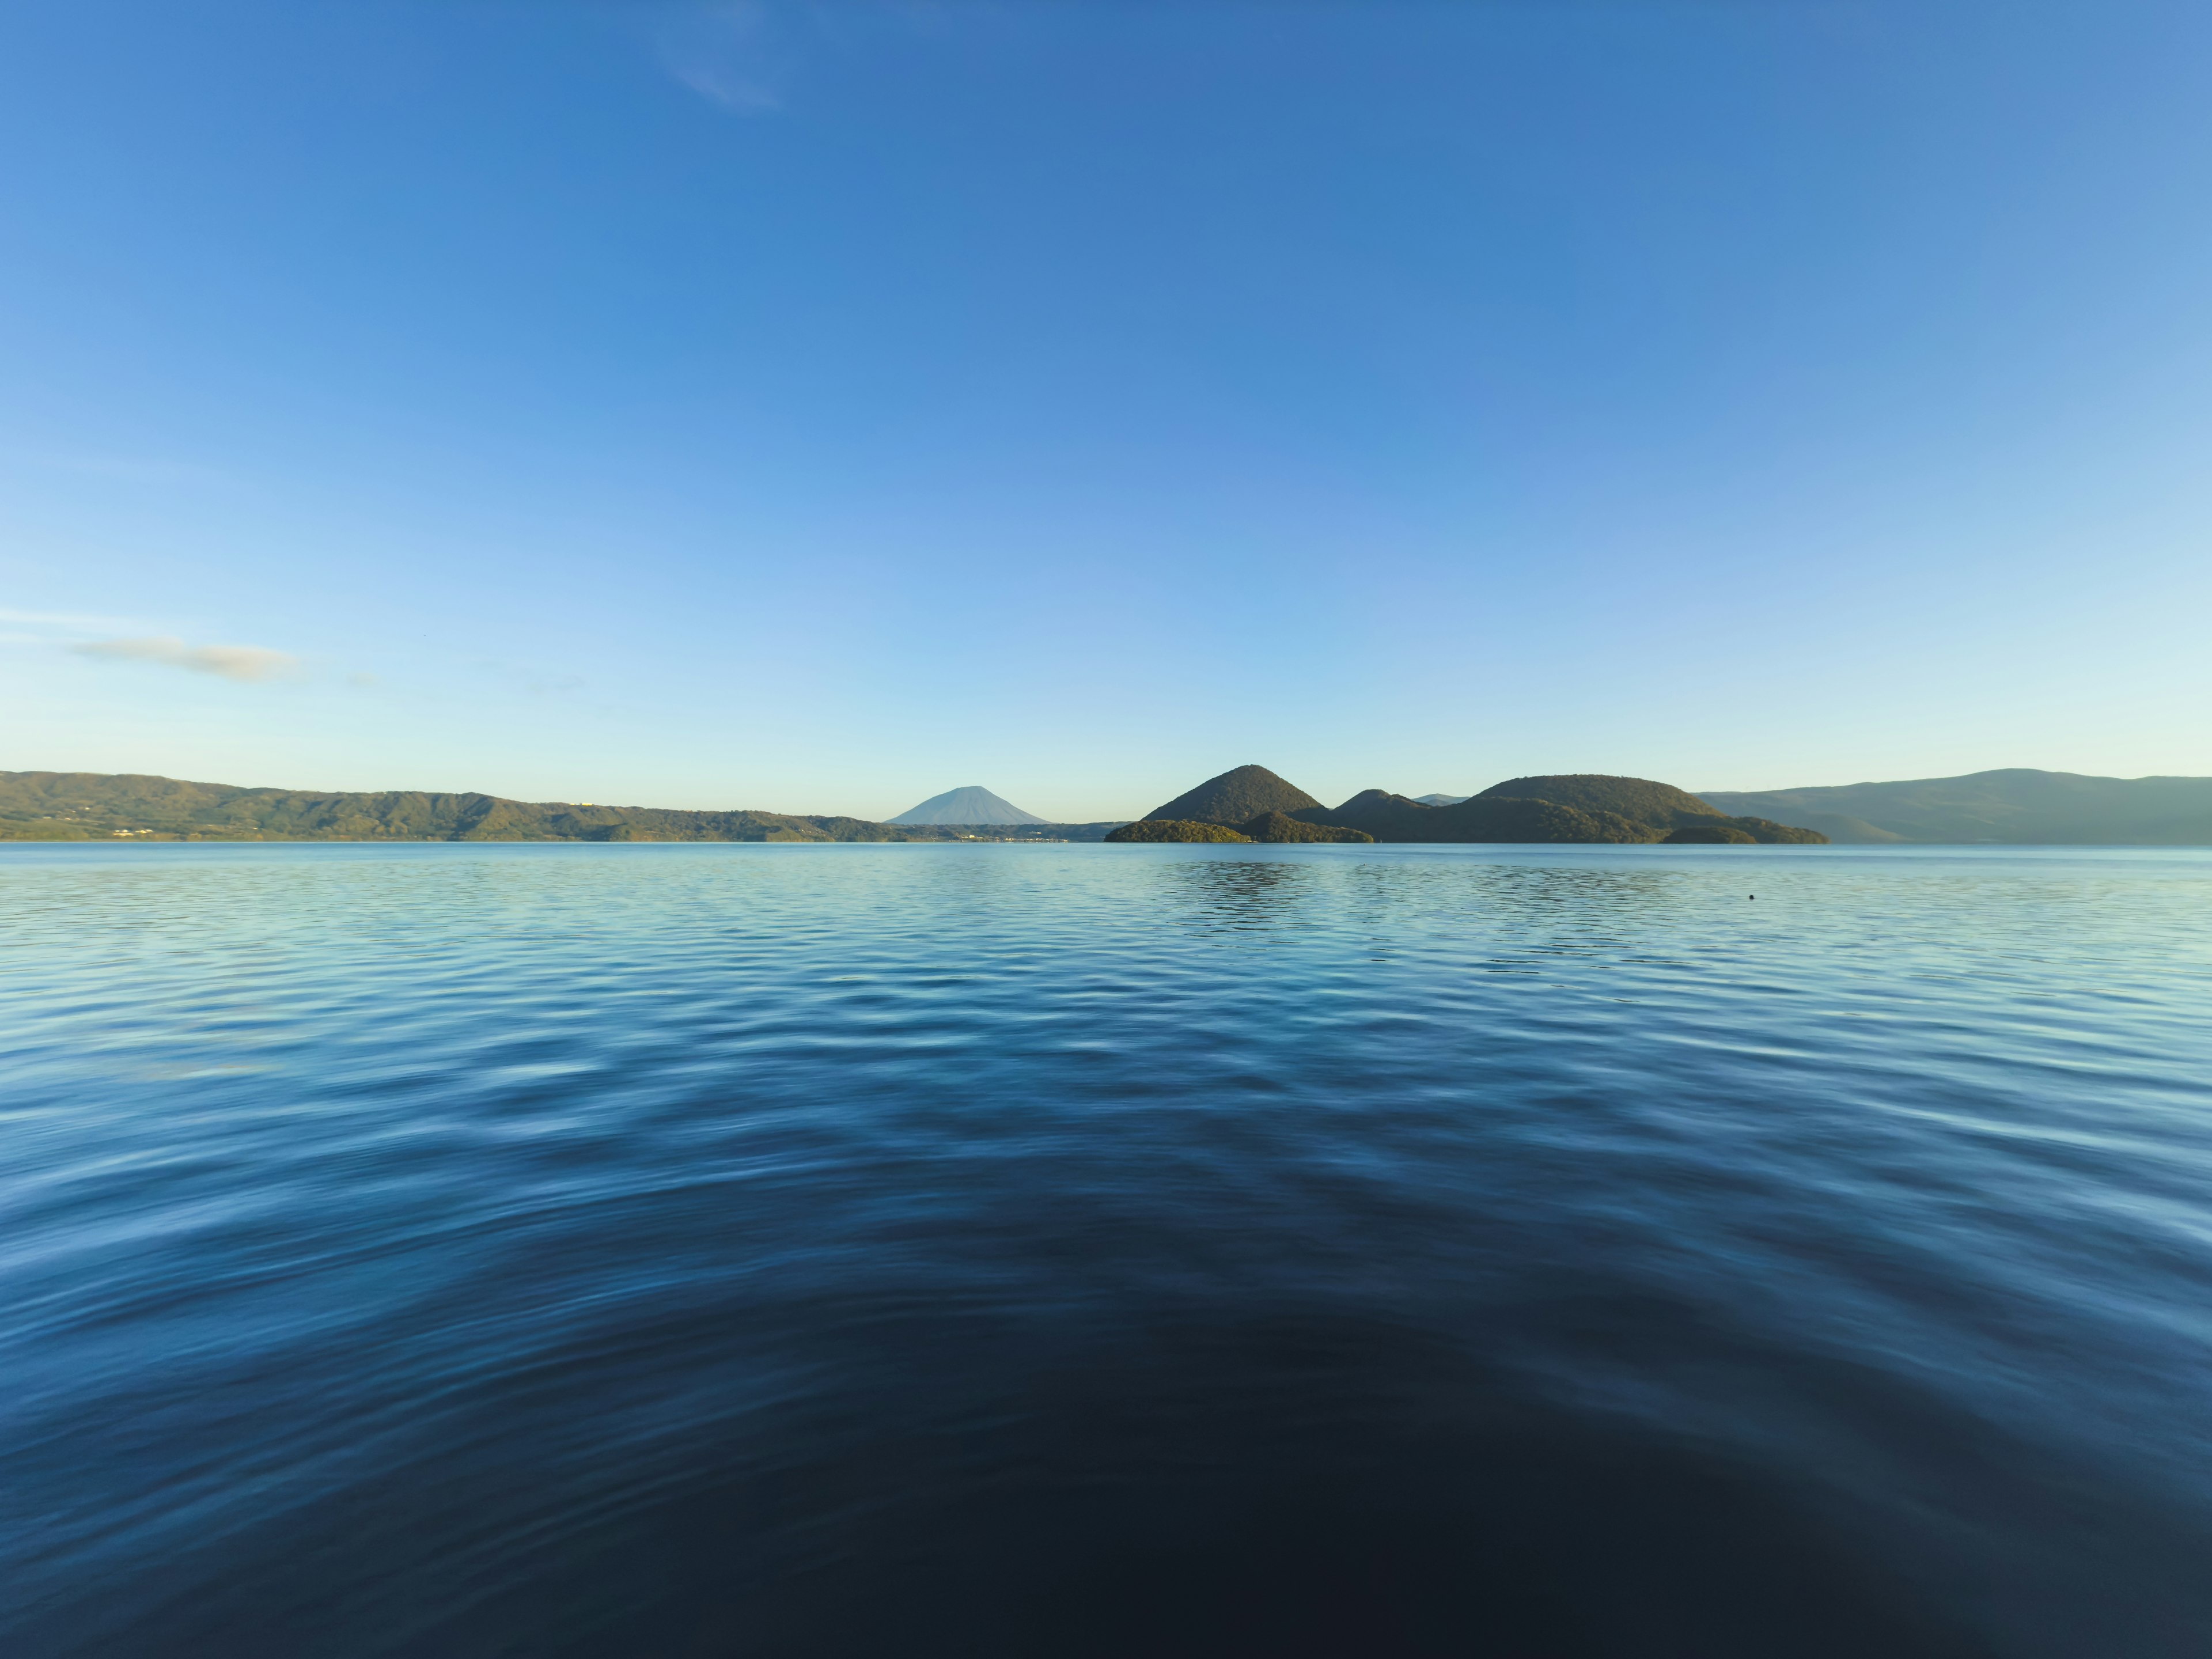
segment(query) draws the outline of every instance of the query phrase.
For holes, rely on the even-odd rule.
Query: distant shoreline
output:
[[[192,782],[147,775],[0,771],[0,844],[258,842],[380,843],[495,841],[520,842],[899,842],[956,844],[1099,842],[1129,823],[1199,818],[1233,828],[1270,809],[1307,823],[1336,823],[1398,843],[1570,844],[1583,839],[1641,840],[1720,821],[1801,826],[1842,844],[1983,846],[2181,847],[2212,845],[2212,778],[2163,776],[2127,780],[2014,769],[1942,779],[1696,795],[1646,781],[1569,776],[1516,780],[1474,797],[1409,798],[1370,790],[1333,809],[1269,774],[1262,798],[1172,802],[1140,819],[1011,824],[902,824],[839,816],[521,802],[477,793],[301,791]],[[1546,791],[1599,809],[1506,807],[1496,798],[1509,789]],[[1605,803],[1627,807],[1638,792],[1662,792],[1668,812],[1643,811],[1635,823],[1609,824]],[[1222,786],[1226,773],[1192,795]]]

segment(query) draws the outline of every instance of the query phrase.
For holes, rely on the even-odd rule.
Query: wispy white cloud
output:
[[[126,619],[84,614],[43,612],[0,608],[0,623],[25,627],[73,631],[87,630],[111,632],[132,627],[133,623]]]
[[[773,113],[783,107],[781,87],[789,70],[788,55],[778,46],[774,17],[765,0],[734,0],[730,3],[689,9],[664,21],[656,40],[663,68],[680,84],[733,113],[757,116]]]
[[[241,682],[262,682],[288,678],[300,672],[300,660],[290,653],[260,647],[233,645],[191,646],[180,639],[168,636],[146,636],[89,641],[70,646],[70,650],[88,658],[154,663]]]

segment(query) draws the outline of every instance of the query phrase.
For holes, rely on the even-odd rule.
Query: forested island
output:
[[[1830,839],[1821,832],[1753,816],[1732,816],[1679,787],[1653,781],[1595,775],[1564,775],[1514,779],[1461,800],[1438,797],[1436,804],[1377,789],[1366,790],[1332,809],[1264,767],[1249,764],[1218,775],[1105,836],[1109,842],[1239,839],[1266,842],[1352,839],[1390,842],[1583,842],[1702,844],[1820,844]]]

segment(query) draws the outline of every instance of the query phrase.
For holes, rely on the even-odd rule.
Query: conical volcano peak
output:
[[[1048,822],[1019,809],[984,787],[969,786],[951,790],[924,801],[886,822],[897,824],[950,824],[969,825],[1008,824],[1036,824]]]
[[[1243,765],[1218,775],[1146,814],[1148,819],[1178,820],[1238,825],[1270,811],[1287,814],[1322,805],[1318,800],[1267,769],[1257,765]]]

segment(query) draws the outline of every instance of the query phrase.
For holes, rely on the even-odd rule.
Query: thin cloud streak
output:
[[[768,50],[769,9],[758,0],[739,0],[739,3],[718,5],[675,21],[660,32],[658,46],[663,68],[679,84],[729,111],[742,115],[768,115],[781,110],[783,103],[775,84],[782,67]]]
[[[51,613],[0,608],[0,623],[22,626],[70,629],[116,630],[133,626],[129,621],[115,617],[71,613]]]
[[[290,653],[260,647],[233,645],[193,646],[171,636],[149,636],[93,641],[70,647],[73,653],[93,659],[149,662],[240,682],[264,682],[291,677],[300,672],[300,660]]]

